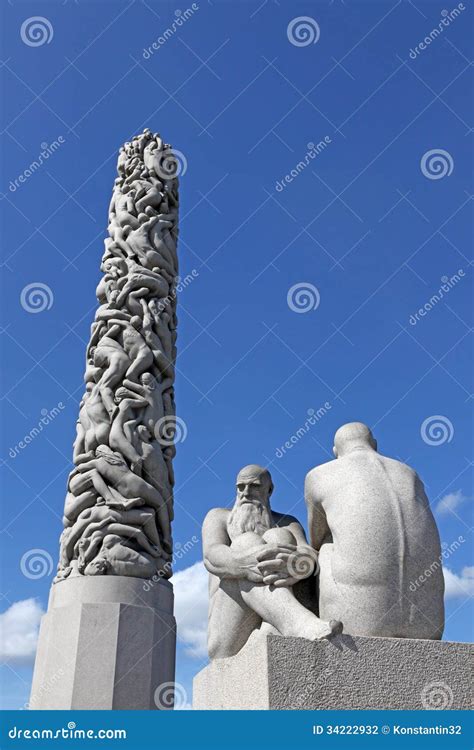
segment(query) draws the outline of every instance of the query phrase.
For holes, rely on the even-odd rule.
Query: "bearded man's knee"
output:
[[[233,540],[231,547],[234,551],[244,551],[249,550],[262,545],[263,544],[261,536],[254,532],[244,532]]]

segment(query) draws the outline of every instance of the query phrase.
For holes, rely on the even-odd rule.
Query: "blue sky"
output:
[[[471,4],[420,49],[419,45],[453,8],[437,2],[199,2],[163,44],[157,41],[191,5],[163,2],[3,2],[3,159],[2,610],[9,643],[1,677],[4,706],[17,709],[27,702],[37,619],[49,592],[48,555],[56,565],[66,480],[81,393],[85,346],[96,306],[95,293],[118,146],[148,125],[182,153],[180,275],[192,275],[179,300],[178,414],[185,421],[187,438],[177,446],[175,539],[182,546],[198,535],[206,511],[233,499],[235,472],[250,461],[269,465],[276,485],[273,505],[305,519],[303,476],[312,467],[329,459],[334,432],[345,421],[362,420],[372,426],[382,453],[408,461],[422,475],[446,546],[462,538],[445,562],[449,577],[445,639],[471,640],[472,528],[471,287]],[[178,562],[182,642],[179,643],[177,677],[191,701],[191,676],[201,668],[205,581],[199,544],[194,542]],[[32,16],[43,16],[46,40],[36,46],[23,42],[21,25]],[[22,573],[21,563],[33,548],[43,550],[47,574],[33,578]],[[287,29],[294,18],[309,16],[314,43],[296,45]],[[30,284],[46,284],[46,309],[28,313],[24,291]],[[59,411],[41,433],[24,448],[17,448],[46,412]],[[308,411],[330,405],[298,441],[291,439],[308,418]],[[44,165],[19,180],[46,145],[57,143]],[[425,308],[447,278],[452,280],[442,298]],[[295,297],[295,284],[309,289],[309,298]],[[313,160],[308,145],[325,141]]]

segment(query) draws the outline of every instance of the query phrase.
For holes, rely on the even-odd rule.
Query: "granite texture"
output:
[[[413,468],[397,460],[381,455],[377,450],[377,442],[366,424],[355,422],[344,425],[336,432],[333,451],[336,459],[315,468],[306,476],[305,495],[308,511],[308,529],[312,547],[318,552],[319,574],[319,616],[323,621],[342,620],[344,633],[378,637],[422,639],[441,639],[444,627],[444,581],[442,571],[442,553],[438,530],[421,480]]]
[[[108,234],[100,267],[103,274],[96,291],[99,303],[86,352],[85,391],[80,404],[73,454],[74,466],[69,476],[64,512],[57,580],[77,575],[127,576],[147,579],[157,574],[165,578],[171,578],[173,501],[175,434],[185,427],[175,415],[174,390],[174,364],[176,356],[176,289],[178,282],[177,236],[178,232],[178,163],[170,146],[158,134],[147,129],[120,148],[112,197],[108,214]]]
[[[117,576],[78,576],[56,583],[51,590],[48,611],[42,621],[29,707],[33,709],[98,709],[147,710],[173,708],[172,691],[169,687],[174,678],[175,646],[175,621],[173,615],[173,587],[166,579],[156,583],[145,592],[143,579]]]
[[[299,638],[284,638],[272,635],[264,636],[256,633],[236,656],[226,659],[216,659],[194,678],[193,705],[195,709],[215,710],[236,709],[310,710],[327,709],[398,709],[402,710],[433,709],[468,709],[473,707],[471,693],[474,646],[470,644],[416,639],[378,638],[341,635],[328,640],[310,641]]]
[[[273,481],[269,469],[253,464],[242,468],[236,477],[236,498],[232,508],[212,508],[205,518],[202,531],[204,564],[210,575],[208,633],[208,651],[210,659],[234,657],[246,644],[252,634],[263,629],[286,637],[303,637],[313,641],[342,631],[342,624],[335,619],[323,621],[315,613],[316,598],[307,606],[312,585],[300,585],[315,578],[317,553],[308,545],[303,527],[295,517],[273,510],[269,500],[273,490]]]

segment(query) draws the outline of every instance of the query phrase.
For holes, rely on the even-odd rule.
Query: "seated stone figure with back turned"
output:
[[[354,635],[424,639],[441,639],[444,625],[444,586],[439,535],[421,480],[412,468],[396,460],[380,455],[370,429],[361,422],[343,425],[336,433],[334,443],[335,460],[317,467],[307,474],[305,490],[311,543],[319,555],[319,612],[321,617],[342,619],[345,632]],[[430,576],[424,579],[425,570],[430,570]]]
[[[273,487],[270,473],[262,467],[251,465],[240,470],[237,479],[237,495],[233,509],[215,508],[207,514],[203,527],[203,543],[204,563],[210,574],[208,640],[209,658],[223,658],[235,655],[246,643],[253,632],[261,628],[284,636],[302,637],[312,640],[325,638],[342,630],[341,622],[323,622],[297,600],[292,590],[294,583],[313,574],[317,556],[307,543],[303,528],[294,517],[271,510],[269,500]]]

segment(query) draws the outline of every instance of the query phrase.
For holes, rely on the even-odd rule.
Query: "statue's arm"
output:
[[[297,519],[295,518],[288,524],[287,528],[292,533],[295,538],[297,547],[296,550],[297,555],[304,557],[307,562],[308,576],[312,574],[313,570],[309,567],[309,562],[312,558],[316,565],[317,555],[314,549],[308,544],[304,529]]]
[[[126,378],[125,378],[123,382],[123,386],[127,388],[130,391],[134,392],[140,396],[144,399],[146,399],[146,389],[143,385],[134,382]],[[147,405],[149,400],[146,400]]]
[[[115,340],[121,331],[123,326],[126,321],[121,321],[112,319],[108,321],[109,327],[106,334],[107,338]],[[99,343],[98,345],[100,345],[100,341]]]
[[[204,565],[209,572],[221,578],[228,579],[246,579],[259,583],[263,581],[263,577],[256,568],[257,562],[253,554],[235,555],[232,550],[226,528],[226,515],[224,509],[213,509],[207,515],[204,521],[202,532]]]
[[[326,515],[316,488],[317,481],[313,475],[307,475],[305,482],[305,499],[308,515],[308,525],[311,547],[319,552],[320,549],[326,537],[330,532],[327,521]]]

